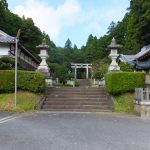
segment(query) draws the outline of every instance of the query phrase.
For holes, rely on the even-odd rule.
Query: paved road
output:
[[[16,118],[17,117],[19,116],[16,114],[16,113],[4,111],[2,112],[1,110],[0,115],[0,124],[2,124]]]
[[[137,117],[131,116],[126,116],[106,114],[97,114],[91,113],[87,114],[73,113],[51,113],[47,112],[45,113],[35,113],[18,116],[15,118],[6,122],[0,124],[0,150],[150,150],[150,120],[141,119]]]
[[[16,113],[5,111],[1,111],[0,114],[0,119],[10,116],[14,115]]]

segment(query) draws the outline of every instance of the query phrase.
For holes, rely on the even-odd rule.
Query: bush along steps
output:
[[[120,94],[128,92],[134,91],[135,88],[140,88],[144,87],[145,83],[145,73],[143,72],[115,72],[113,73],[109,73],[105,75],[105,82],[107,91],[112,94]]]
[[[20,71],[19,69],[18,74],[18,82],[17,80],[18,86],[17,85],[18,90],[20,90],[27,91],[36,93],[40,93],[44,92],[45,88],[45,78],[43,74],[31,71]],[[15,77],[15,71],[13,70],[1,70],[0,73],[0,93],[5,93],[12,92],[14,91]]]

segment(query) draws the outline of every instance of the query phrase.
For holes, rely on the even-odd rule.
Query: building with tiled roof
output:
[[[22,68],[24,70],[36,70],[40,62],[37,58],[32,55],[26,48],[19,43],[18,46],[18,61],[20,68]],[[9,56],[14,57],[15,55],[15,37],[13,37],[4,32],[0,30],[0,57],[7,56]]]
[[[125,55],[121,54],[120,57],[120,61],[123,62],[128,63],[132,65],[133,65],[134,69],[138,70],[142,70],[149,71],[150,69],[150,45],[146,46],[144,46],[141,50],[140,52],[135,55]]]

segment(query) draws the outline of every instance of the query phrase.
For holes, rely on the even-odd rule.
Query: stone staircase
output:
[[[80,87],[87,86],[91,86],[91,80],[89,79],[77,79],[78,83],[79,81],[79,85]]]
[[[111,105],[111,103],[108,99],[107,94],[103,86],[98,88],[86,86],[82,86],[80,87],[60,87],[62,88],[51,87],[47,88],[46,95],[46,97],[41,106],[41,110],[54,111],[68,111],[87,112],[105,112],[112,111],[113,109],[113,105]]]

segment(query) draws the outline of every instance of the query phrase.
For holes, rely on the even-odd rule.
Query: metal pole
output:
[[[86,67],[86,79],[88,79],[89,74],[88,65]]]
[[[16,44],[15,51],[15,96],[14,103],[14,107],[16,107],[17,103],[17,72],[18,68],[17,63],[18,65],[18,58],[17,60],[18,54],[18,44],[20,33],[21,30],[19,29],[17,33],[15,44]]]
[[[17,65],[18,59],[17,58],[18,52],[17,54],[18,48],[18,39],[16,37],[16,42],[15,55],[15,96],[14,105],[16,108],[17,100],[17,68],[18,70]]]

